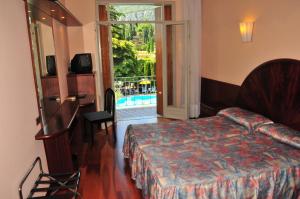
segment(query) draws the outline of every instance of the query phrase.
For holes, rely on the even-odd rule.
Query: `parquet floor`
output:
[[[81,158],[81,177],[80,190],[83,199],[142,199],[142,194],[140,190],[136,188],[135,183],[130,176],[130,171],[128,163],[124,159],[122,151],[123,142],[126,129],[129,124],[150,123],[163,122],[168,120],[164,119],[151,118],[149,119],[118,121],[117,126],[117,142],[114,144],[112,133],[110,128],[109,135],[106,135],[104,130],[96,133],[94,146],[85,145]]]

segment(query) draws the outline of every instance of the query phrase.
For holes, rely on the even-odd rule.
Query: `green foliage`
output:
[[[155,61],[156,63],[155,55],[154,24],[123,24],[119,25],[112,25],[112,42],[113,52],[114,72],[116,77],[124,77],[147,76],[155,76]],[[113,6],[109,6],[111,19],[116,21],[125,14],[119,13]]]
[[[136,73],[137,63],[136,52],[134,49],[134,45],[132,42],[125,40],[120,40],[116,38],[112,38],[113,56],[114,66],[115,76],[118,77],[126,77],[131,76],[131,75]]]

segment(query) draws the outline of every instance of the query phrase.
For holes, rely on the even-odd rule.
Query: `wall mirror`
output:
[[[60,96],[59,83],[57,75],[56,64],[55,48],[52,25],[53,21],[52,17],[48,15],[38,8],[34,6],[28,1],[28,6],[29,28],[30,32],[35,76],[39,104],[42,116],[46,116],[47,119],[56,112],[59,107],[60,103]]]

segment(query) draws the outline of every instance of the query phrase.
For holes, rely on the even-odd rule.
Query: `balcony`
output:
[[[156,105],[156,77],[154,76],[140,76],[136,77],[115,77],[114,81],[114,85],[116,96],[116,109],[123,109],[143,107],[155,107]]]

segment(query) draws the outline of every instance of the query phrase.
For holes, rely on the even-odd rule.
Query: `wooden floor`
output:
[[[80,193],[82,194],[82,198],[87,199],[138,199],[143,198],[140,190],[136,188],[135,183],[130,176],[130,171],[128,163],[124,159],[122,151],[123,142],[126,129],[129,124],[150,123],[163,122],[163,119],[152,118],[150,119],[119,121],[117,124],[117,141],[114,145],[113,137],[110,128],[109,135],[106,135],[104,130],[95,134],[95,143],[93,147],[85,145],[81,159],[82,165],[80,169],[81,173]]]

